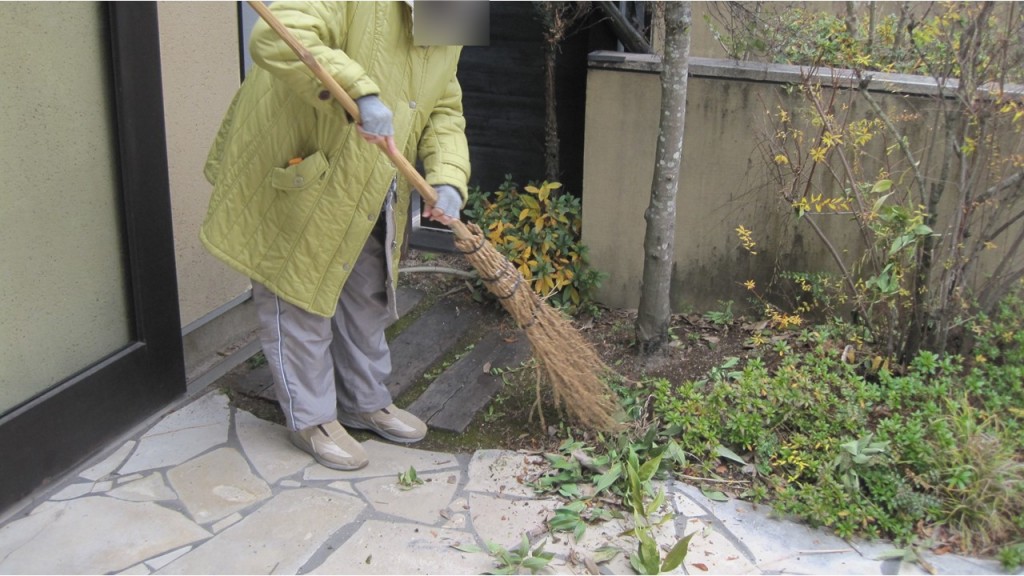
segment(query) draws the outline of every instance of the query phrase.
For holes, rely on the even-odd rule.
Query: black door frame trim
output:
[[[186,391],[177,288],[164,123],[157,4],[150,2],[103,2],[109,14],[110,51],[121,200],[128,292],[132,316],[134,342],[0,417],[0,511],[21,500],[94,455],[112,441]]]

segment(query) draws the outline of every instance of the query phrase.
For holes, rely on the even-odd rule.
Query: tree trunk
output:
[[[545,42],[545,173],[545,178],[550,182],[559,181],[560,177],[559,140],[558,132],[556,83],[557,43],[549,40]]]
[[[691,20],[690,2],[667,2],[665,9],[665,22],[666,34],[661,75],[662,98],[658,140],[649,207],[645,213],[646,229],[644,244],[645,259],[638,316],[635,328],[641,354],[653,352],[667,339],[671,315],[670,292],[674,253],[674,244],[678,182],[682,158]]]

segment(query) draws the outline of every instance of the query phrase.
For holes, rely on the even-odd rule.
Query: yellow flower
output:
[[[786,156],[782,154],[777,154],[774,158],[775,163],[779,165],[787,165],[789,164],[789,160]]]
[[[751,280],[747,280],[749,281],[744,282],[744,287],[745,285],[746,289],[751,291],[755,290],[756,286],[755,281]]]

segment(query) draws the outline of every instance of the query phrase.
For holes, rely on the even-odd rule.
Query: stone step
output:
[[[461,433],[468,427],[477,412],[485,406],[503,385],[501,376],[492,374],[490,369],[516,367],[530,356],[530,347],[524,333],[518,330],[513,341],[509,342],[499,332],[491,331],[475,344],[474,348],[433,381],[423,394],[409,406],[408,410],[426,422],[431,428]]]
[[[416,383],[422,375],[444,358],[455,345],[474,327],[481,321],[484,315],[479,306],[460,307],[453,300],[441,299],[405,328],[389,344],[391,350],[392,374],[385,382],[393,398],[397,398]]]

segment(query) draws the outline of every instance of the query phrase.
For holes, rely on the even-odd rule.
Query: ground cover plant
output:
[[[887,537],[907,548],[997,555],[1008,568],[1020,564],[1024,539],[1024,288],[1023,284],[1001,302],[993,316],[979,315],[969,326],[977,341],[971,357],[922,351],[906,365],[882,364],[867,345],[857,344],[856,331],[840,323],[779,329],[766,322],[732,321],[733,338],[746,341],[739,355],[722,357],[720,363],[697,378],[644,377],[648,362],[624,367],[623,373],[640,374],[638,382],[620,387],[636,431],[626,443],[640,443],[677,454],[668,470],[685,481],[701,483],[708,491],[760,502],[815,525],[828,527],[843,537]],[[705,325],[721,334],[722,326],[707,319]]]

